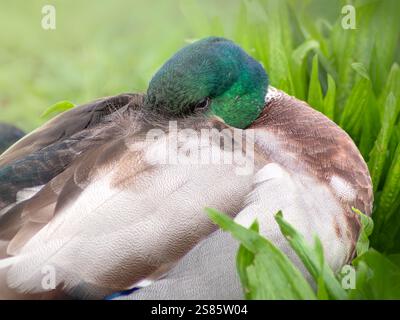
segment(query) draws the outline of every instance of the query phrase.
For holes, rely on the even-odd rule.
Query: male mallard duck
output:
[[[9,147],[24,136],[24,132],[19,129],[15,126],[4,123],[0,123],[0,154],[2,153]]]
[[[352,206],[370,215],[372,203],[371,181],[366,164],[349,136],[333,122],[306,104],[268,85],[268,78],[262,66],[231,41],[211,36],[179,50],[152,78],[146,94],[124,94],[98,100],[63,113],[21,140],[0,157],[0,292],[3,297],[16,297],[20,294],[27,294],[31,297],[50,297],[45,293],[83,298],[102,298],[115,292],[135,288],[129,298],[233,299],[243,297],[234,263],[237,243],[209,220],[203,208],[213,207],[230,215],[247,227],[257,218],[260,224],[260,232],[283,250],[297,263],[296,257],[279,231],[273,217],[278,210],[282,210],[286,219],[310,240],[317,234],[323,243],[328,263],[336,271],[353,257],[360,224]],[[241,161],[220,162],[182,161],[197,151],[214,152],[221,149],[226,159],[235,159],[237,150],[254,167],[244,173]],[[209,129],[223,131],[223,136],[198,145],[187,129],[199,133]],[[172,161],[164,146],[180,136],[172,149],[178,153]],[[41,283],[54,270],[54,291]],[[185,129],[185,138],[170,125],[173,119],[178,129]],[[246,143],[242,145],[243,137],[229,136],[233,131],[244,135]],[[254,157],[243,151],[253,144]],[[150,139],[148,132],[161,134]],[[236,148],[228,148],[231,141]]]

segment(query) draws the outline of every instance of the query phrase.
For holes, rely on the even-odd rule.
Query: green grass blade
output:
[[[41,117],[43,118],[47,118],[51,116],[54,116],[61,113],[66,111],[75,107],[75,106],[72,102],[66,101],[65,100],[56,103],[49,107],[42,113]]]
[[[366,79],[370,80],[369,74],[364,64],[359,62],[356,62],[351,64],[352,68],[361,76]]]
[[[379,105],[377,100],[374,94],[370,94],[368,102],[365,109],[363,113],[364,114],[361,132],[361,138],[358,147],[366,162],[368,162],[370,153],[373,147],[378,135],[381,128],[381,118],[379,110]]]
[[[349,295],[351,299],[400,299],[400,269],[398,265],[393,262],[386,256],[372,249],[370,250],[354,260],[353,265],[357,268],[356,276],[357,274],[356,289],[350,290]]]
[[[246,298],[255,299],[317,299],[309,284],[301,273],[293,264],[290,259],[269,241],[253,230],[247,229],[237,224],[229,217],[213,209],[206,209],[210,219],[220,226],[223,230],[228,231],[249,251],[254,255],[254,259],[250,259],[248,252],[246,257],[239,257],[238,259],[241,263],[240,272],[248,272],[239,278],[245,279],[245,285],[248,286]],[[249,264],[247,266],[243,265],[243,261]]]
[[[356,208],[352,208],[353,211],[359,215],[361,223],[361,228],[358,240],[356,246],[356,248],[357,256],[361,256],[364,253],[368,251],[369,247],[369,237],[372,233],[374,228],[374,223],[372,219],[357,209]]]
[[[312,66],[311,77],[309,86],[308,97],[308,103],[314,108],[319,111],[323,112],[324,105],[322,91],[319,79],[319,77],[318,56],[316,54],[313,59]]]
[[[313,50],[317,49],[319,47],[319,43],[313,40],[309,40],[304,42],[294,50],[291,56],[291,61],[293,80],[296,85],[295,88],[296,97],[300,99],[304,100],[306,96],[307,85],[306,72],[306,58],[309,53]]]
[[[347,100],[342,113],[339,124],[345,131],[347,131],[356,142],[359,142],[361,134],[362,123],[363,113],[368,103],[369,98],[371,93],[371,84],[369,80],[363,78],[359,80],[351,91],[350,95]]]
[[[393,132],[394,127],[395,123],[398,113],[396,106],[396,99],[394,95],[390,93],[387,98],[385,106],[385,112],[382,127],[377,139],[372,150],[370,155],[370,159],[368,163],[375,192],[376,192],[379,186],[381,179],[384,166],[388,155],[387,150],[389,143],[390,138]]]
[[[400,202],[400,143],[399,143],[396,150],[394,158],[385,181],[383,189],[377,202],[377,207],[374,213],[374,218],[376,226],[373,236],[373,241],[377,248],[383,249],[386,251],[391,251],[396,244],[395,240],[400,231],[400,215],[399,217]]]
[[[336,86],[335,82],[333,78],[330,74],[327,75],[328,85],[328,89],[326,95],[324,99],[324,114],[330,118],[332,120],[334,120],[335,114],[336,94]]]
[[[247,267],[253,264],[254,262],[255,254],[242,245],[241,244],[238,250],[236,264],[240,279],[244,293],[246,299],[250,299],[251,295],[251,291],[248,277],[247,272]],[[258,233],[258,224],[255,222],[250,228],[250,230],[252,230]]]
[[[384,217],[386,222],[389,220],[394,212],[391,212],[391,210],[395,205],[395,204],[400,202],[400,187],[399,189],[400,183],[400,144],[398,144],[392,164],[387,178],[385,182],[379,203],[379,209],[382,213],[387,211],[387,215]]]
[[[280,212],[274,216],[279,226],[282,233],[301,260],[316,282],[318,283],[319,278],[322,276],[326,287],[326,290],[329,294],[330,298],[335,299],[347,299],[347,295],[345,291],[341,286],[334,274],[327,264],[321,264],[322,245],[320,244],[319,240],[316,240],[314,249],[306,242],[305,238],[292,227],[283,217],[281,212]]]

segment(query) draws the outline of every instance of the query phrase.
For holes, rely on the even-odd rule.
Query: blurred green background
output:
[[[242,33],[240,29],[247,19],[256,21],[263,18],[256,1],[226,0],[181,1],[171,0],[117,0],[113,1],[99,0],[61,0],[57,1],[39,0],[0,0],[0,121],[7,121],[15,124],[26,130],[31,130],[41,124],[45,119],[40,118],[41,113],[50,105],[60,100],[69,100],[77,104],[84,103],[99,97],[126,92],[144,91],[151,76],[169,56],[192,39],[210,35],[221,35],[234,39],[254,53],[252,34],[245,34],[245,25]],[[323,18],[333,22],[340,14],[340,1],[294,1],[299,8],[307,5],[309,14],[319,19]],[[42,7],[48,3],[56,7],[56,30],[45,30],[41,27]],[[250,11],[244,19],[246,4]],[[263,29],[264,34],[275,30]]]

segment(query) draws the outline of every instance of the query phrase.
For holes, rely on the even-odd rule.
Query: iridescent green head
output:
[[[172,117],[186,116],[199,112],[220,117],[229,125],[238,128],[246,128],[259,116],[264,106],[264,101],[268,86],[268,77],[262,66],[237,45],[227,39],[216,37],[209,37],[196,42],[183,48],[170,58],[153,77],[148,87],[145,105],[153,111]]]

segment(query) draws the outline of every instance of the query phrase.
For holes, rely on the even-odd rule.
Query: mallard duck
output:
[[[23,131],[12,125],[4,123],[0,123],[0,154],[2,153],[9,147],[24,136],[25,133]]]
[[[332,121],[306,104],[269,85],[267,74],[261,65],[232,41],[217,37],[210,37],[193,43],[183,48],[170,58],[153,77],[145,94],[126,94],[100,99],[61,114],[21,140],[0,157],[0,295],[11,298],[40,297],[104,298],[120,291],[129,290],[128,299],[241,299],[243,295],[235,269],[236,242],[209,220],[203,208],[212,207],[226,213],[245,226],[250,226],[256,218],[260,225],[260,233],[272,241],[301,266],[274,221],[274,214],[281,209],[285,218],[311,241],[316,234],[321,239],[329,266],[336,270],[352,259],[360,227],[359,217],[350,208],[355,207],[367,214],[371,213],[373,199],[370,176],[366,164],[350,137]],[[185,161],[197,151],[207,154],[218,151],[232,161]],[[208,131],[224,134],[199,145],[193,134]],[[43,277],[51,275],[54,270],[53,287],[43,286]],[[170,157],[171,148],[177,154],[175,158]],[[237,150],[243,161],[237,161]],[[246,153],[248,145],[253,152]]]

